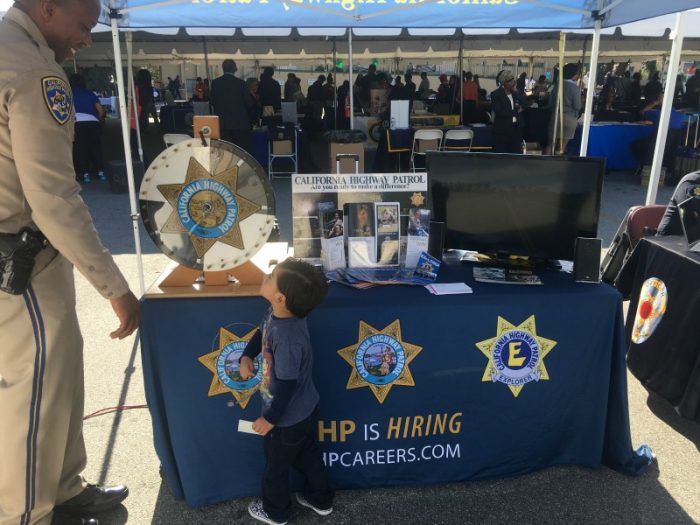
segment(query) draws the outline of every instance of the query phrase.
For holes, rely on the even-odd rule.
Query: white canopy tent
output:
[[[242,8],[249,4],[237,4],[240,20],[231,16],[230,12],[217,14],[222,8],[222,4],[212,4],[210,17],[202,17],[202,12],[192,13],[202,6],[194,5],[200,0],[190,0],[194,3],[183,8],[183,0],[170,0],[149,4],[147,0],[134,0],[131,6],[110,5],[108,10],[114,47],[115,64],[122,64],[119,37],[119,27],[164,27],[170,20],[172,27],[220,27],[221,21],[230,18],[233,26],[240,22],[240,27],[257,27],[262,25],[270,27],[338,27],[340,18],[345,18],[346,26],[352,29],[366,27],[453,27],[455,14],[445,9],[441,0],[407,7],[402,4],[415,0],[394,0],[395,7],[383,9],[387,0],[378,0],[382,5],[371,0],[364,4],[353,3],[355,14],[349,18],[341,15],[339,0],[326,0],[326,5],[305,4],[303,0],[278,1],[262,0],[252,9],[253,19],[245,18]],[[700,0],[667,0],[663,5],[647,0],[595,0],[596,10],[591,10],[589,1],[506,0],[504,4],[478,4],[479,11],[469,11],[471,15],[479,14],[469,20],[475,28],[489,28],[516,27],[547,29],[593,29],[590,70],[596,71],[602,29],[648,18],[700,7]],[[671,107],[673,88],[682,46],[685,13],[678,13],[676,17],[672,50],[664,103],[661,114],[647,202],[655,201]],[[127,169],[134,232],[142,291],[144,287],[138,231],[138,218],[133,177],[133,168],[127,160]],[[581,155],[585,157],[591,120],[595,75],[589,75],[588,92],[584,117]],[[116,67],[121,115],[127,115],[124,97],[124,82],[122,68]],[[131,159],[128,124],[124,117],[122,127],[126,160]],[[348,31],[348,48],[352,86],[352,31]],[[299,17],[296,21],[286,15],[292,1]],[[155,19],[138,15],[162,10]],[[465,0],[460,8],[469,9],[475,5],[471,0]],[[399,14],[404,15],[411,11],[409,21]],[[268,14],[264,12],[270,7],[277,8]],[[388,21],[392,22],[385,25],[374,21]],[[513,9],[509,13],[504,10],[508,6]],[[353,111],[351,95],[351,127]],[[180,7],[179,12],[172,10],[176,6]],[[312,18],[307,17],[308,12],[312,12]],[[280,24],[270,23],[280,19]]]
[[[688,15],[682,12],[700,7],[700,0],[667,0],[660,2],[648,0],[314,0],[173,0],[109,0],[103,9],[102,24],[110,26],[115,64],[122,64],[119,31],[149,30],[175,33],[182,27],[193,28],[186,31],[198,32],[205,28],[220,34],[233,34],[232,28],[254,28],[244,30],[244,36],[257,29],[262,35],[289,34],[289,27],[299,28],[299,34],[318,31],[335,33],[347,31],[349,56],[352,72],[352,42],[353,32],[360,38],[366,30],[374,33],[413,27],[418,31],[439,28],[454,31],[455,27],[466,27],[469,34],[502,34],[505,28],[517,28],[524,31],[558,30],[592,32],[591,71],[596,71],[602,33],[624,25],[645,34],[662,34],[675,15],[672,33],[673,40],[663,108],[661,114],[647,202],[654,202],[669,119],[674,81],[677,73],[687,16],[695,20],[688,27],[700,32],[700,14],[694,11]],[[142,293],[144,289],[136,200],[131,155],[128,118],[122,118],[122,133],[126,158],[132,221],[139,264],[139,279]],[[581,154],[586,155],[595,75],[589,75],[588,96],[585,110]],[[121,66],[116,68],[121,115],[127,116],[124,77]]]

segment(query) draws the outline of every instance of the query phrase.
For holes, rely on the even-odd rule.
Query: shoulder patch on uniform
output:
[[[72,107],[72,98],[70,89],[64,79],[54,76],[42,77],[42,92],[49,112],[54,119],[61,125],[65,124],[68,120],[70,116]]]

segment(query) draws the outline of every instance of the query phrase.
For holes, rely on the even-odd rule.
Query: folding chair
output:
[[[470,151],[472,146],[474,134],[473,130],[469,129],[451,129],[446,131],[442,145],[442,150],[445,151],[455,150]]]
[[[163,139],[166,149],[172,145],[192,139],[192,137],[188,135],[184,134],[171,133],[167,133],[163,135]]]
[[[436,150],[440,150],[443,136],[443,131],[439,129],[419,129],[414,133],[410,162],[410,171],[416,172],[415,160],[417,155],[425,158],[427,151]]]
[[[642,237],[654,234],[666,209],[665,205],[647,205],[645,206],[634,206],[628,210],[615,235],[601,264],[601,280],[613,285],[620,271],[631,254],[636,245]]]
[[[274,178],[274,174],[289,173],[298,173],[298,146],[295,125],[287,124],[283,126],[268,126],[268,174],[270,179]],[[293,171],[287,170],[274,170],[274,161],[281,159],[286,159],[292,162],[294,167]]]

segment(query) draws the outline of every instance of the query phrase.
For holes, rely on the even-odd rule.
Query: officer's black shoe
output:
[[[99,525],[99,521],[95,518],[73,517],[54,514],[54,516],[51,525]]]
[[[104,487],[88,484],[86,488],[78,495],[55,507],[54,511],[60,515],[83,516],[88,516],[106,511],[116,507],[127,497],[129,493],[127,487],[121,485],[110,487]]]

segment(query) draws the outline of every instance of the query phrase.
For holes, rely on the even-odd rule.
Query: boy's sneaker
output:
[[[90,183],[92,179],[91,178],[89,174],[90,173],[85,173],[84,175],[83,173],[82,179],[83,183]]]
[[[98,177],[100,181],[107,181],[108,179],[108,178],[104,173],[103,171],[99,171],[97,174]]]
[[[248,509],[250,516],[259,521],[266,523],[270,525],[286,525],[286,521],[282,522],[278,522],[270,518],[263,508],[262,500],[255,500],[249,504]]]
[[[303,497],[301,493],[297,493],[296,498],[297,502],[302,506],[308,508],[312,510],[317,514],[321,516],[325,516],[331,514],[334,508],[331,507],[327,509],[321,509],[316,507]]]

